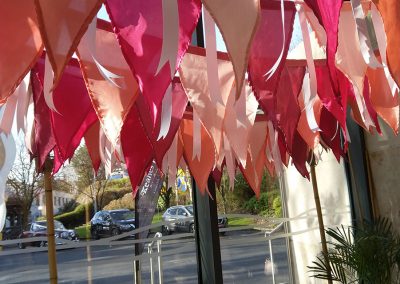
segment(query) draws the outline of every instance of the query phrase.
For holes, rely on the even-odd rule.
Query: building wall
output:
[[[400,137],[394,135],[392,130],[384,123],[380,120],[383,136],[366,134],[365,139],[368,157],[370,162],[371,175],[373,188],[372,189],[372,198],[376,216],[381,216],[389,218],[393,223],[393,227],[400,233],[400,177],[399,171],[400,159]]]
[[[286,203],[288,218],[309,217],[305,219],[292,220],[289,224],[290,233],[294,234],[290,240],[290,252],[291,254],[294,283],[327,283],[324,281],[319,281],[310,277],[307,266],[311,265],[317,254],[321,251],[320,238],[314,200],[313,190],[311,182],[301,176],[294,167],[290,165],[285,171],[282,180],[283,199]],[[322,161],[318,163],[316,170],[317,180],[321,204],[323,210],[325,226],[351,225],[351,218],[350,201],[344,166],[343,163],[338,163],[331,152],[322,154]]]
[[[60,191],[54,191],[53,189],[53,214],[57,214],[62,207],[68,202],[74,199],[74,197],[72,194]],[[45,216],[46,214],[46,209],[45,194],[43,190],[39,195],[34,201],[31,208],[31,215],[33,220],[40,216]]]

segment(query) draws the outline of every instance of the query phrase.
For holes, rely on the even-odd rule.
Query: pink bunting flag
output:
[[[254,125],[258,104],[256,99],[247,83],[244,87],[244,92],[234,104],[235,96],[230,95],[224,119],[223,130],[238,161],[245,167],[246,163],[250,140],[250,135]],[[240,113],[243,106],[244,108],[244,117],[240,117]],[[239,105],[244,103],[244,106]]]
[[[219,29],[225,42],[233,67],[235,73],[236,91],[237,97],[240,96],[246,72],[249,54],[250,46],[256,31],[258,22],[260,17],[260,0],[247,0],[249,1],[236,0],[230,1],[229,5],[227,5],[225,0],[201,0],[213,18]]]
[[[190,53],[186,54],[182,62],[179,72],[181,81],[189,100],[195,111],[198,115],[202,123],[210,135],[218,157],[219,157],[221,148],[223,123],[226,111],[226,105],[234,83],[234,74],[231,62],[225,59],[218,59],[218,71],[222,104],[220,103],[215,104],[211,98],[208,86],[207,65],[207,61],[205,56],[204,49],[198,48],[191,48]],[[232,100],[230,104],[234,104]]]
[[[111,31],[111,27],[107,22],[99,20],[95,34],[91,34],[89,29],[82,39],[77,50],[79,61],[90,98],[97,115],[105,134],[110,142],[115,146],[118,141],[124,120],[136,99],[139,94],[139,90],[137,82],[132,73],[122,54],[121,49],[115,36]],[[92,37],[95,37],[92,44]]]
[[[126,60],[137,80],[144,98],[154,126],[157,122],[164,94],[173,78],[182,58],[185,53],[190,42],[193,31],[197,23],[201,9],[201,0],[149,0],[145,1],[133,0],[107,0],[106,7]],[[179,28],[176,30],[176,20],[178,20]],[[179,15],[178,19],[172,15]]]
[[[341,70],[352,83],[357,106],[359,110],[363,124],[369,129],[375,125],[368,111],[366,104],[366,99],[363,95],[364,85],[364,80],[367,69],[367,64],[364,59],[362,54],[357,32],[356,23],[351,9],[348,5],[344,5],[341,12],[339,23],[338,46],[336,56],[336,65],[339,70]]]

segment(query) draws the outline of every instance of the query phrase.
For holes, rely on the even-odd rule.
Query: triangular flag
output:
[[[256,31],[258,22],[260,17],[260,0],[250,0],[246,1],[240,0],[230,0],[228,6],[225,0],[201,0],[213,18],[219,29],[225,42],[228,52],[232,62],[235,74],[236,90],[237,97],[240,96],[247,66],[249,54],[250,46]]]
[[[221,97],[223,104],[214,102],[211,98],[208,87],[208,80],[206,64],[207,64],[206,57],[193,53],[197,50],[193,49],[194,52],[186,54],[182,62],[179,72],[181,81],[190,102],[205,128],[209,133],[215,146],[218,157],[221,149],[223,123],[226,110],[226,104],[234,83],[234,75],[231,62],[226,60],[218,59],[218,71],[220,86]]]
[[[107,0],[106,7],[126,60],[137,80],[141,91],[149,110],[153,125],[155,126],[165,92],[170,84],[191,40],[192,34],[198,20],[201,9],[201,0],[148,0],[144,1],[138,0]],[[176,30],[177,20],[178,20],[178,27]],[[178,19],[174,15],[179,15]]]
[[[105,134],[110,142],[115,146],[118,140],[124,120],[136,99],[139,94],[139,90],[137,82],[132,73],[122,54],[121,49],[115,36],[111,31],[111,26],[109,26],[110,31],[105,30],[107,22],[99,21],[100,27],[96,30],[95,41],[95,46],[91,48],[90,33],[86,33],[78,47],[78,56],[82,71],[91,100]],[[113,78],[106,77],[112,73],[118,75]],[[104,74],[106,72],[110,73]]]
[[[183,143],[184,151],[184,157],[192,175],[196,181],[198,187],[202,193],[206,193],[205,192],[207,185],[208,178],[214,166],[215,162],[215,150],[211,138],[203,126],[202,125],[201,132],[201,155],[199,159],[197,158],[192,159],[193,147],[193,121],[188,119],[183,119],[181,125],[181,135]]]
[[[399,101],[398,94],[392,97],[392,93],[383,69],[379,68],[376,69],[368,68],[367,75],[371,89],[370,94],[371,103],[378,114],[392,129],[396,135],[398,134],[399,122]]]
[[[0,45],[0,104],[4,104],[9,96],[11,96],[16,88],[25,76],[34,65],[41,54],[43,49],[43,45],[39,30],[33,1],[26,1],[22,3],[19,1],[0,1],[0,24],[2,28],[0,30],[0,37],[3,41]]]
[[[283,49],[283,58],[286,58],[291,40],[291,36],[293,29],[293,25],[296,12],[294,3],[290,2],[286,2],[284,6],[284,27],[281,18],[280,3],[277,1],[263,1],[260,24],[255,36],[250,50],[249,63],[249,81],[259,102],[261,107],[269,120],[275,121],[275,95],[281,72],[286,60],[281,60],[279,64],[276,68],[276,72],[266,81],[265,73],[272,68],[279,57]],[[282,31],[284,28],[284,34]]]
[[[386,51],[389,70],[397,84],[400,88],[400,56],[399,52],[400,48],[400,28],[399,30],[400,22],[400,2],[397,0],[371,0],[374,2],[378,9],[384,22],[384,26],[387,39],[387,49]]]
[[[72,59],[66,67],[57,87],[54,89],[54,102],[59,113],[50,111],[52,128],[54,133],[54,137],[59,150],[60,158],[63,162],[69,159],[73,156],[75,150],[79,145],[83,136],[87,130],[93,123],[97,121],[97,117],[89,98],[79,65],[76,59]],[[45,66],[44,59],[42,56],[37,63],[35,70],[37,70],[42,84],[44,79],[44,70]],[[77,103],[79,103],[79,107],[77,109]]]
[[[69,61],[86,29],[102,5],[103,0],[59,0],[55,1],[49,0],[35,0],[35,3],[40,30],[45,46],[54,74],[54,86],[56,86],[66,65]]]

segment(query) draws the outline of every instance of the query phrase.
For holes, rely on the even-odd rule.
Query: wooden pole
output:
[[[49,278],[51,284],[57,284],[57,266],[55,244],[54,219],[53,212],[53,205],[52,182],[52,178],[51,174],[53,166],[53,161],[47,156],[44,167],[44,183],[46,203],[46,209],[47,231],[48,257],[48,261],[50,280]]]
[[[324,255],[326,265],[327,269],[328,279],[328,283],[331,284],[333,283],[332,278],[330,265],[328,257],[328,252],[326,239],[325,234],[324,225],[321,206],[320,201],[318,189],[318,184],[317,184],[315,168],[316,167],[315,158],[314,158],[310,165],[312,182],[314,197],[316,208],[318,220],[321,240],[322,251]]]

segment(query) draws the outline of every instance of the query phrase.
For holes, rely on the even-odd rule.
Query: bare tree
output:
[[[17,201],[21,208],[22,225],[25,227],[27,224],[29,219],[30,209],[33,202],[39,195],[42,191],[44,189],[40,186],[43,180],[43,176],[41,174],[37,174],[36,169],[35,161],[31,160],[27,150],[23,147],[18,147],[17,150],[16,161],[15,159],[14,165],[8,177],[7,183],[11,191],[12,197]]]
[[[104,167],[102,165],[95,175],[92,165],[90,157],[86,147],[80,147],[75,153],[74,157],[72,159],[72,165],[77,175],[77,192],[89,198],[93,203],[94,208],[95,212],[102,209],[106,204],[104,204],[104,192],[108,184],[108,180],[105,175]]]

